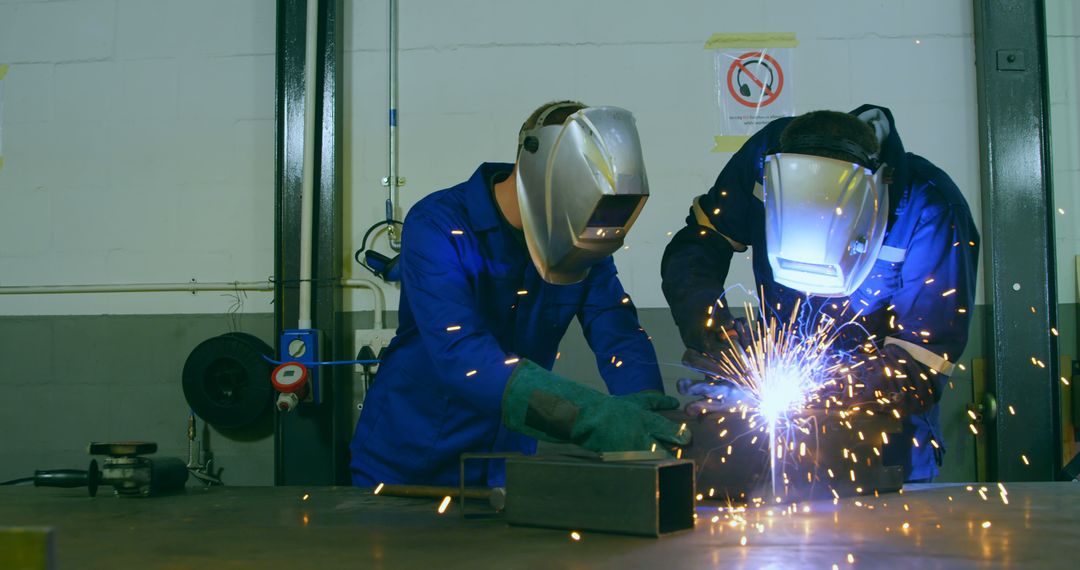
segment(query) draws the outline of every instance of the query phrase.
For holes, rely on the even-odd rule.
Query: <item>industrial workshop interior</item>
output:
[[[1072,0],[547,0],[0,0],[0,362],[5,403],[0,419],[0,570],[155,568],[1075,568],[1080,529],[1080,309],[1080,3]]]

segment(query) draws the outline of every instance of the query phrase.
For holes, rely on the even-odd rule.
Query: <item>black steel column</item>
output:
[[[998,403],[996,422],[989,435],[990,479],[1006,481],[1053,480],[1060,467],[1059,377],[1056,339],[1049,331],[1057,322],[1057,306],[1049,136],[1049,120],[1044,1],[1038,0],[974,0],[977,74],[980,127],[984,247],[990,314],[988,335],[991,340],[990,388]]]
[[[329,360],[343,359],[344,338],[341,315],[342,298],[339,283],[342,276],[341,151],[341,126],[339,69],[342,37],[342,0],[322,0],[319,5],[316,72],[315,186],[312,251],[312,326],[321,332],[321,359]],[[277,0],[277,189],[275,214],[276,266],[275,331],[297,328],[298,310],[301,191],[303,171],[304,92],[307,0]],[[348,483],[348,442],[351,435],[347,378],[349,371],[323,367],[319,370],[325,398],[321,406],[302,405],[290,413],[279,414],[275,432],[275,483],[279,485],[331,485]]]

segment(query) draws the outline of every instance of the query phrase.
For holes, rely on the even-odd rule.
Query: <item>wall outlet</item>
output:
[[[394,336],[396,331],[393,329],[363,329],[354,331],[354,344],[353,357],[357,355],[362,347],[367,346],[371,347],[373,353],[377,356],[382,348],[386,347]],[[364,365],[356,365],[355,370],[363,373]],[[372,372],[377,371],[377,365],[371,367]]]

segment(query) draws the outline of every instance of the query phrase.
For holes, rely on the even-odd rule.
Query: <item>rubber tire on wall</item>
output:
[[[190,353],[183,368],[182,381],[185,398],[192,409],[198,416],[217,428],[235,429],[253,424],[272,407],[274,392],[270,379],[272,364],[263,357],[272,357],[273,351],[266,343],[254,336],[244,333],[228,333],[202,342]]]

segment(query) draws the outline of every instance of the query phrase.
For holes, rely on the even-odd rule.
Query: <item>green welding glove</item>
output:
[[[678,408],[677,400],[656,392],[647,392],[626,396],[609,396],[559,376],[523,358],[511,375],[503,396],[503,422],[510,429],[541,440],[561,443],[570,442],[595,452],[651,450],[655,444],[657,449],[689,444],[690,431],[652,411]]]
[[[675,398],[654,390],[647,390],[623,396],[620,398],[626,401],[637,405],[645,410],[656,411],[677,410],[681,405],[679,401]]]

